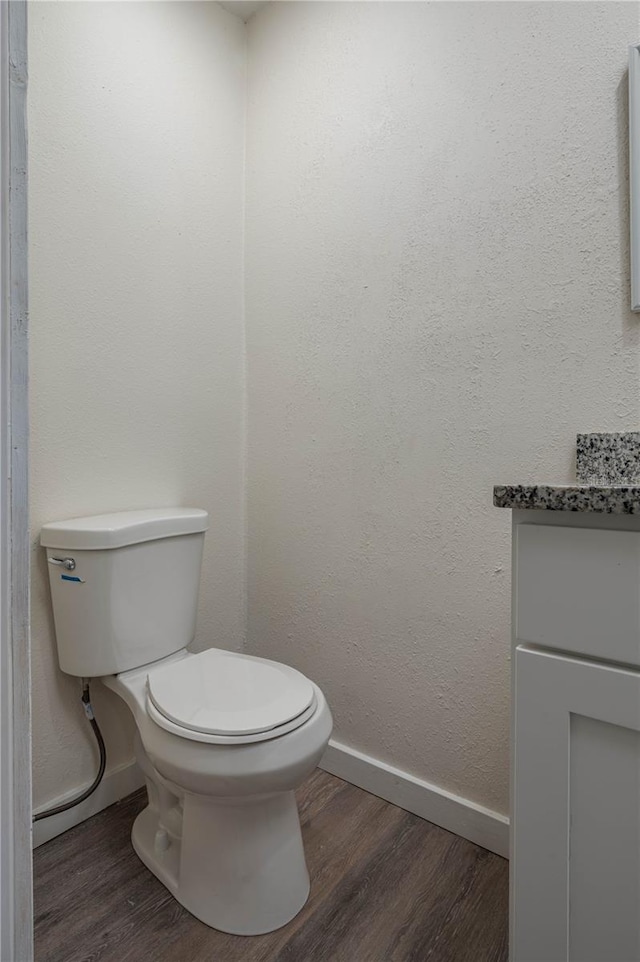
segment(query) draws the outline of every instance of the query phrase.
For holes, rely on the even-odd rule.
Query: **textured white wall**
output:
[[[30,223],[33,589],[33,703],[35,804],[40,804],[89,780],[95,768],[94,747],[78,701],[78,683],[58,671],[44,555],[36,543],[42,522],[117,509],[176,504],[202,506],[212,514],[203,567],[198,644],[241,648],[244,636],[242,225],[245,82],[245,39],[243,22],[212,3],[37,3],[29,10]],[[96,700],[112,767],[130,757],[132,725],[120,700],[96,687]]]
[[[509,618],[509,513],[491,508],[493,482],[570,479],[576,431],[637,429],[639,408],[638,321],[627,310],[626,45],[638,38],[637,3],[308,3],[270,3],[249,22],[249,78],[246,296],[249,403],[249,651],[292,663],[322,685],[334,711],[338,739],[498,811],[506,812]]]

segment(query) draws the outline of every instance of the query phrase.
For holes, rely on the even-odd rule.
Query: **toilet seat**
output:
[[[291,667],[261,658],[215,649],[210,649],[175,662],[162,665],[147,672],[147,713],[160,727],[189,740],[222,744],[246,744],[278,737],[299,727],[313,715],[316,709],[315,686],[303,675]]]
[[[314,716],[317,710],[317,699],[314,692],[314,700],[307,710],[287,723],[265,732],[242,736],[242,735],[229,736],[204,733],[181,727],[170,720],[155,708],[151,700],[147,698],[147,713],[151,720],[161,728],[186,740],[194,742],[200,742],[219,745],[231,745],[242,746],[278,738],[300,727]]]

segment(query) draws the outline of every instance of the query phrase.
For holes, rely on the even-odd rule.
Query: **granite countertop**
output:
[[[617,514],[640,514],[640,431],[627,433],[581,434],[577,435],[576,484],[530,484],[496,485],[493,491],[494,506],[515,509],[531,509],[578,512],[593,512]]]
[[[617,486],[573,485],[522,484],[520,485],[495,485],[493,491],[493,502],[495,506],[516,509],[533,509],[578,512],[594,512],[618,514],[640,514],[640,485]]]

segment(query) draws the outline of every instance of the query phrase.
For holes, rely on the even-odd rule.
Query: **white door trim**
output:
[[[0,298],[1,331],[0,336],[0,604],[0,958],[17,962],[30,962],[33,958],[33,911],[31,853],[31,759],[30,726],[28,455],[27,244],[27,165],[26,110],[27,53],[26,0],[0,0],[0,247],[1,251]]]

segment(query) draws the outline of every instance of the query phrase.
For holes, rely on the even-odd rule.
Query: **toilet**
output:
[[[204,510],[183,508],[119,512],[46,524],[41,531],[41,545],[46,548],[60,669],[72,675],[100,679],[128,705],[136,723],[135,752],[148,790],[148,805],[134,820],[131,843],[141,860],[187,910],[209,926],[235,935],[254,935],[273,931],[290,921],[308,900],[309,882],[294,791],[318,764],[332,732],[332,716],[321,689],[297,670],[277,662],[215,648],[196,653],[187,650],[194,637],[202,550],[209,517]]]

